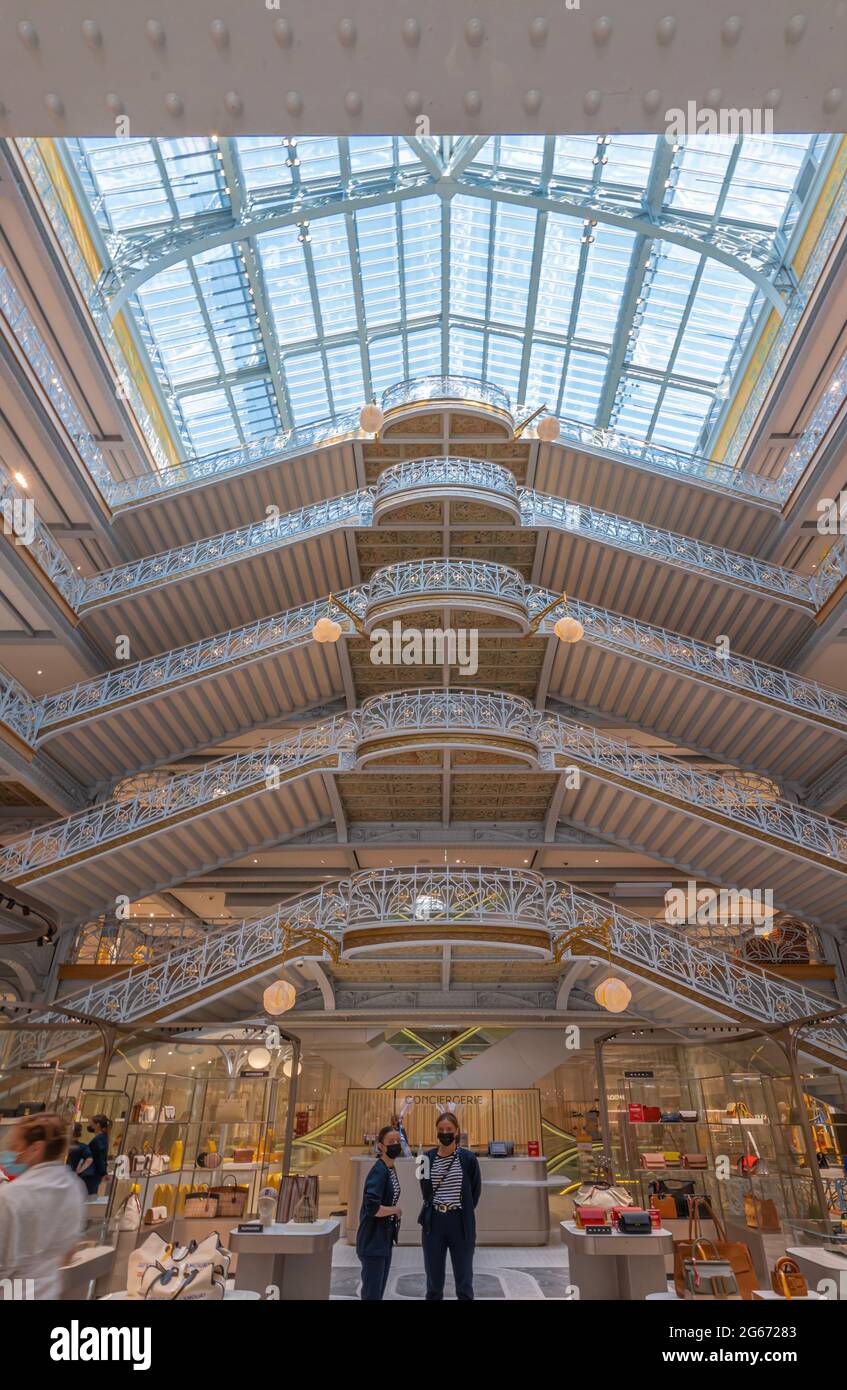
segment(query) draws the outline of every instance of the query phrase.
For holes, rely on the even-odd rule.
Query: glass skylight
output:
[[[703,252],[718,228],[722,247],[771,280],[781,272],[790,235],[828,145],[816,136],[695,137],[673,148],[660,136],[573,136],[417,141],[400,137],[72,140],[64,150],[115,268],[114,285],[142,268],[127,301],[187,454],[224,449],[353,408],[403,377],[448,371],[489,378],[507,390],[514,400],[686,449],[702,448],[725,393],[725,372],[736,362],[766,299],[739,259],[730,264]],[[436,190],[439,171],[458,159],[443,198]],[[181,257],[156,271],[157,256],[173,258],[176,247]]]

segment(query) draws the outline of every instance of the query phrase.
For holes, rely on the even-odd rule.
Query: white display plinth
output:
[[[331,1275],[332,1247],[339,1238],[341,1224],[337,1217],[312,1223],[274,1223],[259,1232],[240,1232],[234,1228],[229,1233],[229,1246],[237,1257],[235,1276],[236,1289],[258,1289],[262,1294],[271,1286],[278,1290],[278,1299],[285,1301],[324,1301],[329,1299]]]
[[[580,1300],[603,1300],[628,1301],[645,1299],[649,1294],[669,1292],[664,1258],[673,1251],[673,1236],[664,1228],[655,1229],[648,1235],[629,1235],[616,1231],[606,1235],[588,1234],[571,1221],[562,1221],[561,1226],[562,1239],[568,1249],[569,1269],[569,1282],[578,1288]]]

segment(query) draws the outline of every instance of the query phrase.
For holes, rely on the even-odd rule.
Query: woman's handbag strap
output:
[[[449,1175],[459,1155],[458,1147],[453,1156],[451,1163],[439,1179],[437,1183],[433,1182],[433,1198],[435,1193]]]

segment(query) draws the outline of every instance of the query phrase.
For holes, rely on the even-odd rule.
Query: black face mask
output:
[[[439,1144],[443,1147],[448,1147],[459,1137],[451,1131],[437,1131],[437,1137]]]
[[[385,1149],[386,1156],[391,1159],[394,1160],[402,1155],[402,1146],[399,1142],[387,1145]]]

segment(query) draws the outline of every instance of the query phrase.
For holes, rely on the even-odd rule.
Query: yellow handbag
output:
[[[667,1165],[675,1165],[677,1166],[681,1164],[681,1154],[676,1151],[664,1151],[663,1156]]]

